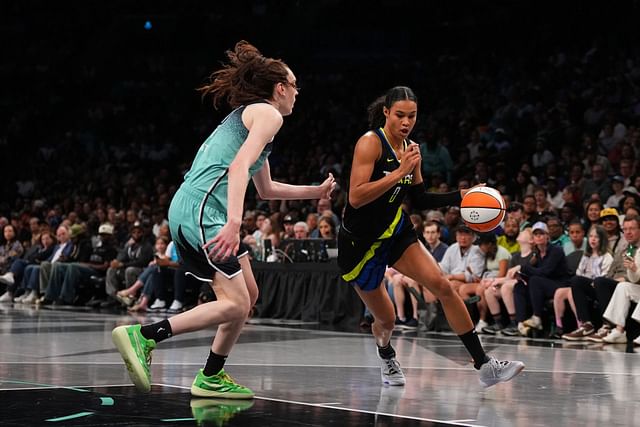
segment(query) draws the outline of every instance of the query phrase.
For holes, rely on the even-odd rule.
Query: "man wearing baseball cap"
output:
[[[456,291],[459,289],[462,284],[476,281],[481,275],[484,268],[484,257],[477,245],[472,245],[476,235],[467,225],[461,222],[455,230],[455,242],[448,247],[440,263],[441,269]]]
[[[79,299],[77,292],[80,284],[88,281],[91,276],[104,276],[110,261],[114,259],[117,255],[117,250],[113,239],[114,227],[109,223],[104,223],[99,226],[98,231],[100,242],[96,246],[91,248],[91,254],[86,262],[75,262],[68,264],[64,272],[64,276],[59,284],[54,281],[48,286],[45,296],[44,304],[53,303],[64,305],[76,304]],[[91,299],[95,300],[95,295],[91,295]]]
[[[144,239],[144,227],[142,222],[136,221],[131,225],[130,238],[124,247],[113,260],[111,260],[106,271],[105,291],[107,295],[107,301],[89,301],[86,305],[95,307],[99,304],[103,308],[115,306],[119,304],[115,297],[117,291],[125,287],[129,287],[134,283],[138,276],[153,258],[154,247]]]

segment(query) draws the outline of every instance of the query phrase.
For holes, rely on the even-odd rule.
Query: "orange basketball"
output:
[[[488,232],[493,230],[503,221],[506,211],[503,199],[499,191],[490,187],[476,187],[467,192],[463,198],[460,207],[461,217],[467,226],[476,231],[481,232]]]

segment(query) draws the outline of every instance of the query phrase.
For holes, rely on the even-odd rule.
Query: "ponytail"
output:
[[[210,83],[197,88],[203,98],[208,95],[212,96],[213,104],[216,109],[220,106],[220,103],[224,100],[233,108],[253,102],[270,99],[273,95],[274,85],[287,82],[288,68],[283,61],[263,56],[257,48],[243,40],[236,43],[233,51],[226,51],[228,62],[222,69],[212,73],[210,77]]]
[[[372,103],[368,107],[368,117],[369,127],[372,129],[376,129],[384,126],[386,119],[383,111],[385,96],[380,96]]]

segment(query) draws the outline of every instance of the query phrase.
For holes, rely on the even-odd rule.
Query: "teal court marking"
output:
[[[28,385],[39,386],[50,388],[57,388],[66,389],[79,392],[90,392],[89,390],[73,387],[65,386],[61,386],[49,384],[46,384],[30,382],[14,380],[10,380],[0,379],[0,383],[8,383]]]
[[[44,421],[51,422],[57,422],[66,421],[68,420],[75,419],[95,414],[92,412],[80,412],[78,413],[69,415],[61,417],[48,419]]]
[[[114,399],[110,397],[100,397],[102,406],[113,406],[114,404]]]
[[[38,386],[49,388],[57,388],[70,390],[80,392],[90,392],[90,390],[83,389],[75,387],[61,386],[49,384],[37,383],[24,381],[0,379],[0,383],[8,383]],[[89,416],[94,414],[94,412],[86,411],[60,417],[48,419],[44,421],[51,422],[57,422],[66,421],[83,417]],[[115,402],[113,398],[109,397],[100,397],[102,407],[103,406],[113,406]]]

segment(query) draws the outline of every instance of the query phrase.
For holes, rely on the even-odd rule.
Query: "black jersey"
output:
[[[391,237],[396,226],[401,223],[410,224],[406,217],[403,222],[402,217],[407,215],[402,210],[401,205],[408,191],[414,180],[414,174],[408,174],[401,179],[392,187],[376,199],[359,208],[354,208],[348,201],[344,212],[343,225],[348,232],[360,238],[375,239]],[[400,167],[400,163],[382,128],[374,130],[379,139],[382,149],[382,154],[375,164],[370,181],[377,181]],[[403,140],[404,148],[408,147],[408,142]]]

